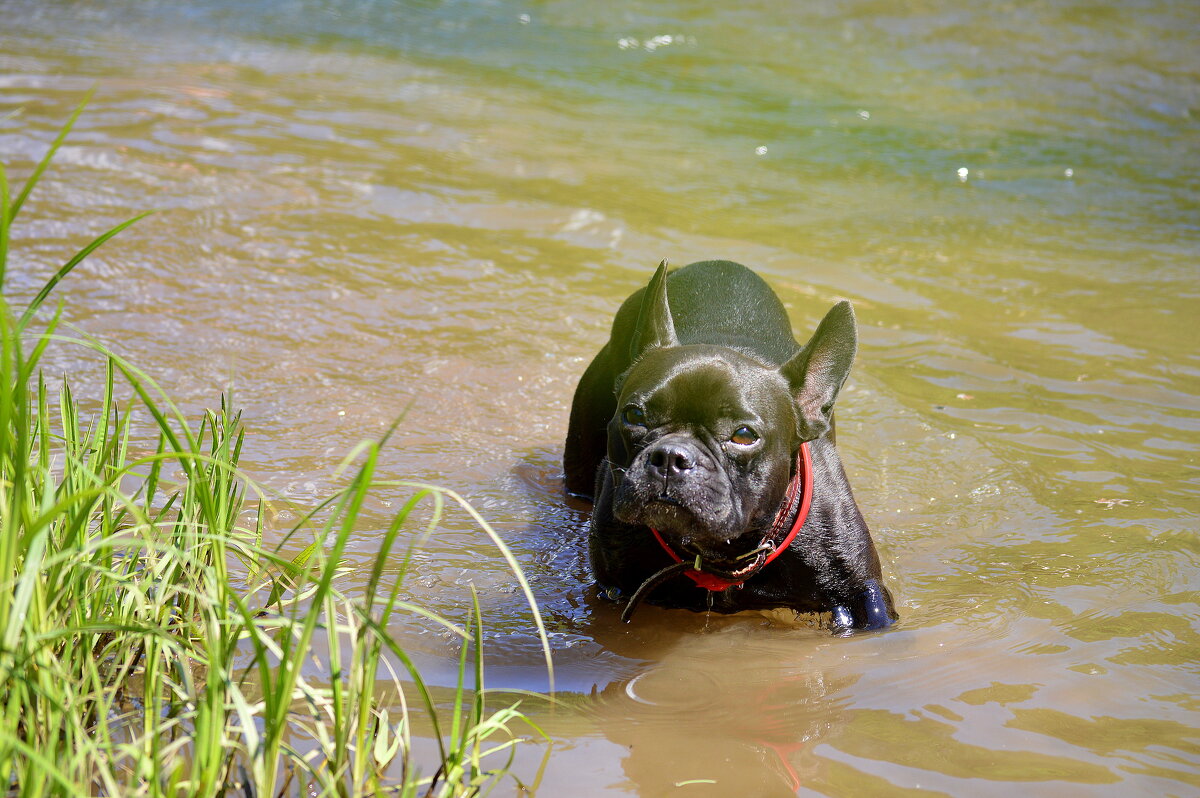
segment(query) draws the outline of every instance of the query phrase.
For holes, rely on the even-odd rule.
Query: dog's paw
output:
[[[835,605],[832,609],[832,620],[831,625],[834,635],[845,636],[857,631],[869,631],[883,629],[893,624],[898,617],[892,608],[891,596],[886,591],[876,580],[867,580],[862,591],[847,603]]]

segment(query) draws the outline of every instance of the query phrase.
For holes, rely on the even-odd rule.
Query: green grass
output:
[[[262,541],[266,497],[237,467],[244,437],[239,415],[225,403],[190,422],[148,374],[84,336],[60,334],[60,313],[36,313],[55,287],[84,257],[145,214],[105,232],[65,263],[19,314],[0,297],[0,675],[0,788],[19,795],[337,795],[461,796],[485,792],[507,778],[516,746],[543,735],[515,706],[487,707],[482,656],[483,621],[477,599],[469,617],[455,624],[400,599],[402,580],[421,532],[429,533],[449,510],[466,513],[493,541],[525,590],[550,668],[549,644],[529,588],[511,552],[486,522],[456,493],[435,486],[379,481],[375,471],[382,441],[361,443],[343,462],[344,489],[305,516],[287,536],[313,538],[300,554],[289,558]],[[457,686],[448,697],[427,686],[388,626],[397,613],[416,613],[441,624],[462,639]],[[380,536],[380,548],[360,601],[338,591],[341,557],[371,491],[408,497]],[[75,398],[68,378],[50,385],[43,375],[43,360],[50,346],[83,346],[95,352],[105,375],[101,397]],[[13,221],[87,102],[86,97],[14,199],[0,164],[0,290],[3,286]],[[414,736],[436,740],[436,756],[416,757]],[[421,530],[409,530],[417,514],[428,517]]]

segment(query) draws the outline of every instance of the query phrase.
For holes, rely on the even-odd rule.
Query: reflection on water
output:
[[[546,795],[853,795],[1188,794],[1200,787],[1197,753],[1197,508],[1199,187],[1194,169],[1200,74],[1194,53],[1197,7],[1159,0],[1133,5],[820,2],[794,6],[656,2],[615,7],[571,2],[358,4],[347,8],[300,0],[257,5],[0,1],[0,155],[22,178],[85,89],[98,84],[97,96],[18,227],[9,279],[19,304],[87,237],[149,206],[162,211],[101,250],[61,287],[67,319],[141,362],[193,410],[230,386],[248,421],[247,468],[305,508],[328,496],[339,457],[413,405],[382,465],[384,476],[440,482],[464,492],[515,548],[545,609],[567,710],[535,712],[554,740],[541,788]],[[895,631],[843,640],[758,615],[716,618],[644,608],[629,627],[591,593],[582,542],[587,512],[560,498],[559,457],[573,383],[605,336],[612,312],[665,255],[677,264],[717,256],[757,267],[782,295],[802,337],[837,296],[854,300],[862,328],[861,356],[839,406],[839,445],[903,615]],[[465,518],[452,517],[421,552],[405,592],[437,611],[461,617],[474,584],[487,608],[492,687],[542,689],[546,680],[522,597],[497,556]],[[454,643],[412,619],[394,627],[434,682],[453,681]],[[381,497],[347,561],[368,562],[397,497]],[[517,767],[536,772],[542,752],[523,751]]]

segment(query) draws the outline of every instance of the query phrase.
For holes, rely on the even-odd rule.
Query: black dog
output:
[[[583,374],[574,397],[564,458],[567,492],[595,500],[589,543],[592,570],[604,595],[629,597],[625,619],[644,596],[664,606],[723,612],[784,607],[803,612],[831,612],[836,632],[887,627],[897,618],[890,594],[882,585],[879,559],[834,447],[833,405],[851,367],[857,344],[855,319],[848,301],[831,309],[805,348],[795,342],[784,306],[766,283],[746,267],[727,261],[700,261],[668,275],[665,260],[646,288],[626,299],[616,316],[610,339]]]

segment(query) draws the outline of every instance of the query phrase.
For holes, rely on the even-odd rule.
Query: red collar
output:
[[[808,442],[803,442],[797,457],[797,470],[787,489],[786,499],[776,516],[771,529],[757,551],[758,555],[749,565],[729,574],[721,575],[704,572],[702,563],[697,562],[701,570],[694,568],[684,571],[685,575],[694,581],[697,585],[710,591],[722,591],[734,586],[739,586],[779,556],[786,550],[806,521],[810,508],[813,488],[811,456]],[[779,543],[774,542],[781,531],[795,502],[797,492],[802,492],[802,498],[795,520],[786,536]],[[677,564],[683,560],[669,545],[655,528],[650,530],[660,545]]]

